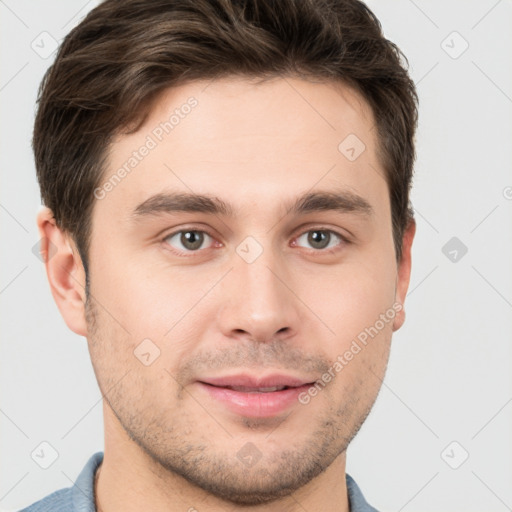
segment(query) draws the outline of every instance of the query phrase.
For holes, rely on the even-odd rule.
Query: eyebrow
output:
[[[146,217],[169,213],[180,212],[203,213],[231,217],[235,217],[235,208],[216,196],[212,195],[173,192],[175,193],[159,193],[152,196],[141,203],[133,210],[132,217],[136,220]],[[362,197],[354,193],[347,191],[334,192],[330,191],[317,191],[306,193],[297,198],[291,205],[287,205],[286,211],[291,214],[298,215],[322,211],[334,211],[342,213],[351,213],[366,217],[372,216],[374,211],[370,203]]]

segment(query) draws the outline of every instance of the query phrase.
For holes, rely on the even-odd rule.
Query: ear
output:
[[[402,256],[398,265],[395,298],[395,302],[401,304],[401,309],[397,313],[393,322],[393,331],[398,330],[403,324],[405,320],[405,312],[404,305],[407,292],[409,285],[411,269],[411,249],[413,240],[416,230],[416,224],[414,219],[411,219],[403,235],[402,248]]]
[[[70,236],[62,231],[56,224],[53,213],[50,209],[43,207],[37,215],[37,225],[41,239],[40,244],[40,252],[45,265],[47,275],[52,295],[63,318],[69,328],[78,335],[86,337],[85,306],[86,297],[85,292],[85,271],[78,251]]]

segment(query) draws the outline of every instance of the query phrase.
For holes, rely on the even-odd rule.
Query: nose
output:
[[[283,265],[279,265],[278,260],[268,248],[255,262],[248,263],[235,254],[233,262],[233,269],[223,281],[221,305],[217,318],[223,335],[233,339],[246,339],[263,343],[287,339],[295,335],[298,331],[298,324],[300,317],[299,307],[300,303],[293,289],[294,285],[290,274]]]

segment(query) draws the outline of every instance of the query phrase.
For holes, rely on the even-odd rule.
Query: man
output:
[[[92,456],[73,487],[56,492],[24,510],[173,511],[271,510],[373,511],[355,482],[346,472],[346,450],[373,407],[385,374],[392,335],[404,323],[415,224],[409,202],[418,103],[414,86],[402,64],[400,51],[382,36],[379,22],[363,3],[356,0],[108,0],[100,4],[66,37],[41,86],[33,144],[44,206],[37,219],[51,292],[69,329],[86,337],[93,366],[104,400],[105,450]]]

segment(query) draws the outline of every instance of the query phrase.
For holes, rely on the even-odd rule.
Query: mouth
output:
[[[233,413],[246,417],[260,418],[276,416],[285,412],[298,402],[298,395],[313,385],[315,381],[279,374],[268,375],[264,377],[258,377],[245,374],[203,379],[197,382],[198,387],[211,399],[221,407],[226,409]]]
[[[226,389],[230,389],[236,391],[248,393],[266,393],[280,391],[287,389],[292,389],[294,386],[283,386],[261,387],[256,387],[258,388],[244,386],[219,386]]]

